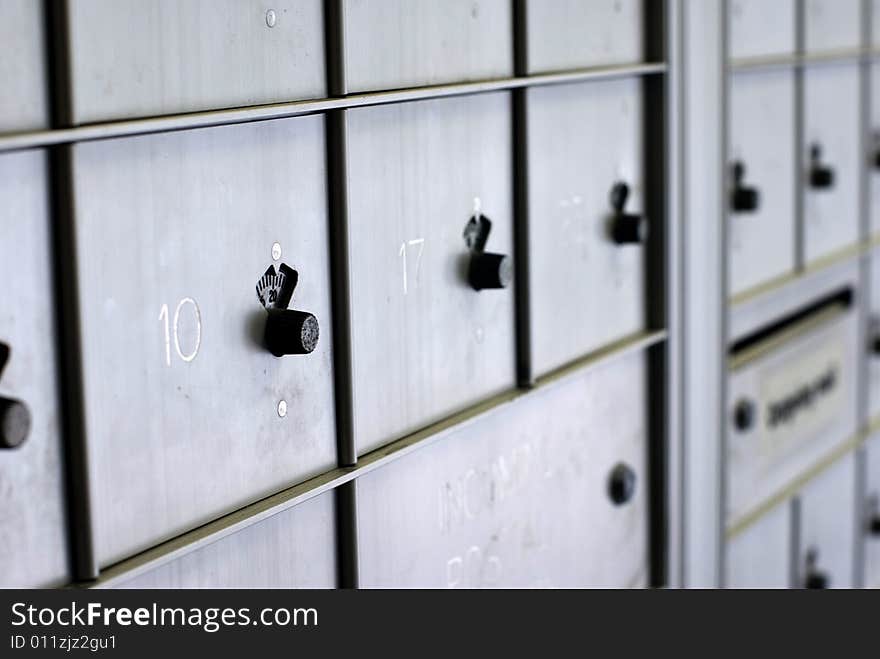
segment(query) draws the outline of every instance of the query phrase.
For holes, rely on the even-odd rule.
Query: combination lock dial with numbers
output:
[[[259,301],[266,310],[268,315],[264,335],[265,346],[276,357],[299,354],[308,354],[314,351],[319,339],[319,326],[317,318],[312,313],[288,309],[299,278],[296,270],[283,263],[276,269],[274,265],[269,267],[257,283],[256,290]]]

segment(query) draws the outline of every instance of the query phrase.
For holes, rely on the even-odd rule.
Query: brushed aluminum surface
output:
[[[323,117],[310,117],[81,144],[74,146],[74,205],[82,332],[86,424],[98,560],[103,566],[331,468],[336,465]],[[268,266],[286,263],[300,273],[291,308],[313,313],[320,323],[320,339],[313,354],[275,357],[264,347],[262,338],[267,316],[254,289]],[[273,260],[277,242],[282,250],[280,261]],[[284,400],[287,414],[277,413]]]
[[[249,0],[66,0],[70,38],[71,118],[74,124],[315,98],[326,95],[322,0],[275,0],[270,4]],[[270,10],[274,13],[274,22],[267,17]]]
[[[614,341],[645,329],[646,320],[644,244],[617,245],[608,232],[614,215],[609,196],[616,182],[624,182],[631,188],[626,213],[644,214],[644,179],[641,82],[637,78],[577,85],[564,85],[528,90],[529,229],[532,368],[538,376]],[[647,218],[648,241],[652,224],[657,218]]]
[[[481,212],[493,222],[485,250],[512,255],[511,124],[509,94],[499,93],[348,111],[349,261],[352,335],[354,431],[358,454],[367,452],[489,396],[515,386],[513,283],[508,289],[475,291],[466,281],[470,256],[462,232],[473,213]]]
[[[434,444],[358,479],[360,576],[362,587],[638,587],[647,584],[647,403],[645,354],[637,354],[546,387],[518,404],[502,407]],[[610,472],[621,462],[633,468],[636,478],[635,494],[628,503],[615,507],[608,494]]]

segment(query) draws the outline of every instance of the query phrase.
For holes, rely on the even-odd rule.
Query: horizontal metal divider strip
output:
[[[218,541],[261,521],[338,487],[446,437],[453,431],[476,422],[484,416],[517,400],[534,395],[548,387],[607,364],[615,360],[660,344],[666,340],[668,334],[664,329],[636,335],[592,354],[539,379],[533,389],[514,389],[496,396],[360,457],[356,466],[337,468],[256,502],[102,570],[98,580],[74,585],[82,587],[104,587],[126,581],[198,549]]]
[[[756,70],[794,68],[814,66],[815,65],[864,62],[870,62],[880,57],[880,52],[861,49],[842,49],[837,50],[799,55],[795,53],[737,58],[729,61],[729,67],[732,72],[744,72]]]
[[[741,292],[728,298],[729,307],[735,307],[759,297],[776,291],[795,281],[799,281],[807,277],[850,261],[855,261],[867,254],[880,245],[880,237],[875,241],[866,241],[845,247],[833,253],[810,262],[803,270],[779,276]]]
[[[808,484],[823,472],[848,454],[858,449],[869,437],[871,433],[867,430],[862,430],[853,435],[805,470],[774,494],[764,500],[749,512],[741,516],[731,524],[727,525],[725,535],[726,540],[730,541],[750,527],[772,509],[793,497]]]
[[[205,111],[165,116],[98,123],[69,128],[0,135],[0,152],[96,140],[279,119],[321,113],[333,110],[382,105],[541,86],[602,80],[623,77],[664,74],[668,67],[661,62],[591,68],[510,78],[355,94],[337,98],[298,101],[249,107]]]

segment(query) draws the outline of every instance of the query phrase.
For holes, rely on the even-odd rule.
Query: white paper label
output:
[[[826,336],[806,344],[789,359],[762,375],[760,387],[761,404],[762,452],[769,457],[784,453],[795,443],[809,440],[834,423],[841,413],[848,394],[845,375],[845,343],[843,333],[840,329],[830,337]]]

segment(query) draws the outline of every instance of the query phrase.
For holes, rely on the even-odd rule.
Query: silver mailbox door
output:
[[[765,0],[730,0],[730,52],[732,58],[742,58],[775,55],[791,54],[795,51],[796,37],[795,0],[774,0],[770,3]]]
[[[864,572],[864,585],[871,588],[880,588],[880,533],[872,532],[871,525],[876,522],[880,523],[880,435],[876,435],[865,445],[865,498],[865,528],[863,529],[865,565]]]
[[[13,449],[0,449],[0,556],[0,587],[47,587],[61,585],[68,580],[66,513],[62,466],[61,411],[57,393],[55,318],[46,157],[42,151],[24,151],[0,156],[0,280],[7,283],[0,301],[0,342],[10,349],[8,360],[0,376],[0,397],[24,402],[31,415],[30,433],[24,443]]]
[[[800,494],[801,506],[799,561],[798,565],[800,585],[804,583],[806,577],[807,554],[812,550],[818,551],[816,567],[828,577],[830,588],[852,588],[854,573],[856,502],[854,454],[849,453],[810,482]]]
[[[743,531],[727,542],[726,576],[725,586],[732,588],[786,588],[790,586],[792,549],[791,536],[792,527],[789,501],[772,509]]]
[[[613,214],[609,198],[614,183],[625,182],[631,188],[626,213],[643,213],[644,178],[643,167],[641,80],[637,78],[528,89],[529,171],[529,229],[532,365],[536,374],[544,373],[608,344],[645,329],[644,252],[642,245],[616,245],[608,233]]]
[[[859,236],[859,170],[862,159],[859,122],[859,72],[856,65],[824,65],[808,69],[804,76],[805,156],[804,221],[806,259],[808,263],[857,241]],[[834,182],[832,188],[815,190],[809,186],[810,150],[813,144],[821,145],[821,162],[834,168]]]
[[[74,147],[75,224],[78,259],[87,432],[98,560],[105,565],[336,465],[335,453],[323,118],[311,117],[80,144]],[[320,338],[313,354],[275,357],[262,346],[266,316],[255,287],[269,265],[287,264],[300,273],[291,308],[313,313],[320,323]]]
[[[6,132],[32,130],[46,127],[49,122],[47,65],[45,51],[47,42],[44,36],[44,18],[43,3],[32,0],[3,0],[0,4],[0,41],[3,45],[3,53],[0,59],[0,127],[0,133]]]
[[[406,457],[358,479],[360,579],[363,587],[639,587],[647,583],[646,369],[644,355],[638,354],[572,377],[496,410]],[[610,473],[622,463],[635,474],[635,490],[629,502],[615,507],[609,497]]]
[[[337,568],[335,538],[335,513],[333,492],[328,492],[182,556],[164,565],[129,579],[123,578],[113,584],[115,588],[333,588],[337,586]]]
[[[274,0],[271,4],[250,0],[67,0],[71,61],[73,122],[79,123],[279,102],[326,95],[323,29],[323,4],[321,0]]]
[[[870,0],[871,4],[870,8],[872,21],[871,24],[871,44],[875,47],[880,45],[880,0]]]
[[[729,235],[730,244],[729,277],[731,294],[736,294],[773,278],[792,272],[795,264],[795,230],[796,172],[794,164],[795,150],[795,93],[793,72],[789,71],[739,73],[733,77],[730,116],[731,166],[738,161],[745,166],[744,186],[757,187],[760,195],[759,208],[754,212],[736,212],[731,207]]]
[[[781,347],[735,370],[730,378],[728,416],[727,464],[728,471],[727,524],[733,525],[789,486],[801,474],[822,460],[838,446],[853,437],[856,427],[857,322],[851,312],[839,319],[829,322],[797,338],[790,339]],[[741,403],[752,404],[755,415],[750,428],[740,429],[735,426],[736,409]],[[793,412],[784,416],[773,412],[783,409],[806,388],[812,392],[812,405],[795,407]]]
[[[443,0],[343,0],[345,71],[348,92],[355,92],[507,77],[513,73],[513,50],[512,3],[507,0]]]
[[[363,453],[515,384],[513,289],[476,291],[467,284],[466,271],[469,257],[462,231],[476,209],[492,221],[486,251],[512,255],[511,127],[509,95],[501,93],[355,110],[348,112],[350,224],[350,277],[351,287],[355,430],[358,453]]]
[[[529,73],[547,72],[607,65],[636,63],[643,60],[643,0],[592,0],[588,2],[581,0],[526,0],[527,54]]]
[[[805,0],[805,44],[807,52],[816,52],[858,48],[861,44],[862,0]]]

